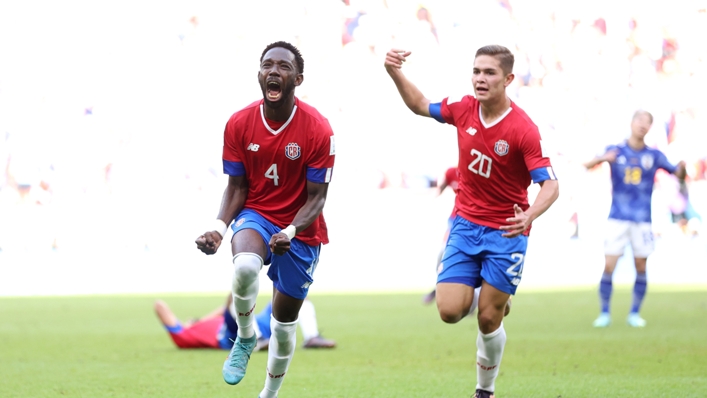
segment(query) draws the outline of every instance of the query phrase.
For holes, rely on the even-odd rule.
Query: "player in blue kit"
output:
[[[685,178],[685,162],[681,161],[676,165],[671,164],[661,151],[646,146],[644,138],[652,126],[653,118],[649,112],[639,110],[634,114],[631,124],[631,134],[628,140],[620,144],[608,146],[604,154],[584,164],[588,170],[604,162],[610,163],[612,184],[612,200],[605,241],[605,265],[599,288],[601,312],[598,318],[593,322],[594,327],[606,327],[611,324],[610,303],[613,288],[612,283],[612,276],[618,260],[623,253],[626,245],[630,244],[634,255],[636,278],[633,290],[633,302],[626,322],[633,327],[644,327],[647,323],[639,314],[647,286],[646,271],[647,257],[654,251],[654,245],[651,220],[651,199],[656,172],[661,169],[673,174],[680,180]]]

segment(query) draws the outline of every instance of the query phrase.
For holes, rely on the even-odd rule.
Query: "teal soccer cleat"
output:
[[[611,323],[611,318],[609,313],[603,312],[602,312],[597,319],[593,322],[593,326],[597,328],[604,328],[608,327]]]
[[[231,385],[237,384],[244,378],[249,359],[257,343],[255,335],[247,339],[241,339],[241,337],[237,337],[230,353],[223,366],[222,373],[225,382]]]
[[[638,328],[642,328],[646,326],[646,322],[643,318],[642,319],[638,313],[630,313],[627,319],[627,323],[632,327]]]

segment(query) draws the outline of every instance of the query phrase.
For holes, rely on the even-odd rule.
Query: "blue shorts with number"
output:
[[[273,255],[269,246],[270,239],[273,234],[280,232],[281,228],[276,226],[253,210],[243,209],[235,219],[232,228],[234,234],[243,229],[253,229],[260,234],[266,246],[267,254],[264,260],[265,265],[269,265],[268,276],[273,282],[275,288],[279,291],[297,299],[306,299],[309,287],[313,282],[313,274],[318,263],[321,245],[310,246],[295,238],[291,242],[290,250],[282,255]]]
[[[452,226],[440,267],[437,283],[459,283],[478,288],[483,280],[504,293],[514,294],[521,279],[528,238],[523,235],[512,238],[501,237],[504,231],[476,224],[461,217],[457,216]]]

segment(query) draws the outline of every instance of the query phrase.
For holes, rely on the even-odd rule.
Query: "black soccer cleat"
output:
[[[475,393],[472,397],[473,398],[493,398],[495,397],[493,393],[494,392],[484,391],[486,390],[477,389]]]

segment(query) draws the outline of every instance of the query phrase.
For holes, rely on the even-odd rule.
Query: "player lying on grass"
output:
[[[237,325],[229,308],[233,309],[232,302],[232,297],[230,293],[225,304],[196,320],[184,322],[180,321],[165,302],[161,300],[157,300],[154,305],[155,312],[177,347],[182,349],[197,348],[208,348],[230,350],[237,335]],[[303,348],[335,348],[336,342],[332,340],[324,339],[319,333],[314,305],[311,301],[305,300],[300,311],[300,317],[298,323],[304,339]],[[255,329],[258,343],[255,350],[264,350],[268,348],[271,335],[271,329],[270,325],[272,310],[272,306],[269,302],[264,309],[256,315],[256,322]]]

